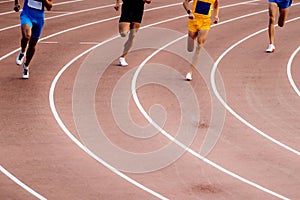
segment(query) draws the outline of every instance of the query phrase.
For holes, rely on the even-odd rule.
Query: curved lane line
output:
[[[219,100],[228,111],[240,121],[253,130],[269,140],[278,145],[299,156],[300,156],[300,152],[286,145],[271,137],[265,133],[254,126],[235,112],[225,101],[218,92],[215,81],[215,74],[218,67],[218,65],[225,56],[233,49],[245,41],[259,34],[268,30],[269,29],[265,28],[250,35],[244,38],[236,43],[230,47],[219,57],[215,63],[211,72],[211,83],[213,90],[215,94]],[[292,19],[285,22],[288,23],[300,19],[300,17],[299,17]],[[300,3],[296,4],[299,5]]]
[[[14,182],[19,185],[19,186],[23,188],[37,198],[41,200],[46,200],[46,198],[36,192],[28,186],[22,182],[8,171],[3,167],[0,164],[0,171],[6,175],[8,177]]]
[[[287,65],[287,75],[290,83],[294,90],[297,94],[299,96],[300,96],[300,92],[295,83],[293,79],[291,70],[292,66],[292,64],[293,60],[296,55],[300,50],[300,45],[293,53],[290,58]]]
[[[73,3],[82,1],[84,0],[71,0],[73,1],[69,1],[57,3],[53,4],[53,6],[61,5]],[[2,15],[12,14],[17,12],[13,11],[8,11],[6,12],[0,13],[0,17]],[[9,27],[15,27],[16,25],[12,26]],[[23,9],[19,10],[19,12],[23,11],[21,10]],[[19,26],[18,24],[17,26]]]

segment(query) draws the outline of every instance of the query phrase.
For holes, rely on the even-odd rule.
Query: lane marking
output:
[[[44,44],[60,44],[75,45],[79,45],[77,44],[82,45],[96,45],[100,43],[98,42],[66,42],[50,41],[43,41],[39,43]]]
[[[300,156],[300,152],[282,143],[268,135],[254,126],[235,112],[225,101],[221,96],[218,91],[217,88],[215,81],[215,74],[218,67],[218,65],[225,56],[233,49],[245,41],[259,34],[268,30],[268,27],[264,29],[260,30],[248,36],[237,42],[227,49],[216,61],[212,69],[211,74],[211,84],[214,92],[218,99],[229,112],[240,121],[253,130],[272,142],[295,154],[299,156]],[[286,21],[286,23],[292,22],[297,20],[300,19],[300,17],[299,17]],[[300,3],[296,3],[298,4],[293,4],[295,5],[299,5]]]
[[[82,1],[84,0],[74,0],[70,1],[62,2],[58,3],[54,3],[53,6],[55,6],[67,4],[78,2]],[[10,14],[17,13],[14,11],[9,11],[1,13],[0,12],[0,16]],[[51,11],[51,13],[57,13],[59,12]],[[20,12],[23,10],[21,9],[19,12]],[[12,27],[11,25],[10,27]],[[1,28],[0,30],[1,32]]]
[[[66,131],[65,133],[76,140],[78,142],[73,142],[78,143],[77,145],[81,145],[86,148],[86,147],[81,144],[72,134],[65,126],[57,113],[54,101],[54,92],[56,83],[65,70],[78,59],[96,48],[118,37],[119,36],[116,36],[97,45],[91,48],[84,52],[80,55],[75,58],[66,65],[63,68],[57,75],[52,83],[55,87],[51,87],[49,94],[50,107],[55,117],[55,118],[61,127],[64,127],[63,130]],[[200,159],[223,172],[247,184],[257,188],[272,195],[282,199],[288,199],[288,198],[274,192],[257,184],[246,179],[222,167],[207,159],[202,157],[191,149],[187,149],[187,151],[196,157],[200,158]],[[257,14],[268,11],[264,10],[256,13]],[[255,13],[251,13],[253,14],[245,15],[246,17],[254,15]],[[173,19],[177,19],[181,17],[186,17],[186,15],[185,15],[178,17]],[[236,17],[235,20],[241,19],[243,17]],[[152,25],[148,25],[143,27],[140,29],[144,28],[149,27]],[[162,23],[169,21],[171,21],[171,19],[167,20],[164,20]],[[179,146],[186,149],[185,147],[181,146],[179,142],[177,141]],[[228,20],[228,22],[234,21],[234,19],[231,19],[232,20]],[[154,23],[153,26],[160,24],[158,23]],[[223,24],[225,23],[219,23],[221,24],[219,25]]]
[[[3,167],[2,166],[1,164],[0,167],[0,171],[3,173],[14,182],[24,189],[37,198],[41,200],[46,200],[46,198],[36,192],[28,186],[22,182],[16,177],[13,175]]]
[[[4,3],[13,2],[15,0],[8,0],[4,1],[1,1],[0,4]]]
[[[292,66],[292,61],[293,63],[294,58],[296,55],[300,50],[300,45],[293,53],[290,58],[287,65],[287,75],[290,83],[297,95],[300,96],[300,92],[295,83],[293,79],[291,70]]]

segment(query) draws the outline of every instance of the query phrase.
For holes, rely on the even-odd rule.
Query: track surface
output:
[[[182,57],[162,50],[148,61],[168,66],[178,74],[167,77],[160,69],[143,67],[139,75],[146,79],[154,76],[176,85],[177,89],[191,86],[196,97],[199,108],[191,111],[190,115],[194,117],[194,112],[200,112],[200,117],[185,119],[184,111],[180,110],[182,105],[170,88],[153,83],[138,88],[136,97],[124,98],[125,104],[129,111],[131,120],[143,127],[149,123],[136,105],[140,104],[148,112],[152,105],[159,104],[164,110],[166,120],[160,132],[148,138],[137,138],[138,132],[125,133],[118,125],[112,111],[122,100],[113,105],[112,98],[120,92],[131,95],[132,76],[129,83],[119,90],[114,89],[120,79],[129,74],[133,75],[143,61],[156,50],[150,48],[136,49],[127,56],[130,66],[123,68],[117,66],[117,56],[99,76],[95,86],[94,107],[98,122],[106,136],[112,143],[128,152],[143,153],[159,151],[171,141],[164,134],[175,136],[182,120],[187,121],[186,130],[195,129],[196,134],[189,149],[179,158],[164,167],[155,167],[147,173],[135,173],[135,167],[143,166],[143,163],[133,162],[127,163],[134,170],[120,170],[113,161],[122,161],[123,157],[108,149],[104,154],[93,154],[80,148],[83,137],[80,133],[79,121],[88,119],[89,113],[73,111],[79,105],[79,110],[82,102],[75,102],[76,82],[82,73],[82,66],[100,66],[104,61],[103,54],[98,55],[99,51],[108,52],[116,49],[116,55],[121,53],[124,40],[118,37],[117,26],[119,13],[114,11],[113,5],[103,0],[56,1],[52,12],[47,12],[45,26],[37,52],[32,62],[29,80],[21,80],[21,70],[15,63],[20,41],[19,14],[12,12],[13,0],[0,0],[0,7],[0,111],[0,161],[1,165],[0,184],[0,199],[134,199],[300,199],[300,127],[299,123],[300,97],[297,92],[300,88],[300,56],[299,50],[300,2],[296,0],[290,10],[287,25],[283,28],[276,28],[276,52],[272,54],[263,53],[268,43],[266,27],[268,22],[267,2],[262,0],[254,1],[229,0],[220,2],[220,24],[212,27],[204,48],[214,62],[208,69],[217,69],[216,75],[222,76],[223,86],[219,84],[219,78],[209,71],[208,80],[196,73],[192,82],[183,82],[184,76],[188,69],[188,62]],[[180,1],[159,0],[147,6],[139,36],[146,35],[154,27],[162,31],[185,35],[187,19]],[[210,131],[218,135],[212,150],[203,159],[199,152],[206,135]],[[224,117],[224,123],[213,124],[215,102],[219,105]],[[79,87],[84,91],[88,91],[91,85],[93,70],[91,76],[85,79],[87,84]],[[90,51],[74,60],[77,56],[96,45],[101,49]],[[178,48],[185,52],[185,37]],[[78,97],[84,102],[90,100],[88,96],[82,96]],[[173,39],[162,34],[161,38]],[[202,63],[210,61],[204,58]],[[153,38],[153,43],[160,38]],[[100,140],[99,145],[106,145]],[[226,98],[222,93],[224,88]],[[216,79],[217,86],[213,87]],[[123,117],[117,117],[124,121]]]

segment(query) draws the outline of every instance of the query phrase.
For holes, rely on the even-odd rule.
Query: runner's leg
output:
[[[21,52],[25,53],[23,52],[25,52],[29,41],[31,37],[31,29],[29,25],[28,24],[24,24],[21,28],[22,35],[21,44]]]
[[[134,42],[134,39],[140,27],[140,23],[136,23],[134,22],[130,24],[130,29],[128,39],[124,45],[124,50],[122,55],[121,56],[121,57],[125,57],[128,53],[132,46]]]
[[[29,41],[29,43],[26,55],[25,65],[28,67],[31,61],[36,50],[36,45],[38,41],[39,40],[35,38],[31,38]]]
[[[194,70],[196,65],[198,64],[200,57],[201,50],[206,40],[209,30],[201,30],[198,32],[197,43],[197,44],[195,52],[193,57],[191,66],[190,71],[191,75]]]
[[[188,52],[192,52],[194,49],[195,39],[197,38],[198,34],[198,32],[193,32],[189,31],[188,34],[187,48]]]
[[[269,24],[268,28],[269,40],[270,44],[274,44],[275,40],[274,38],[275,32],[275,21],[277,9],[278,7],[276,3],[272,2],[270,3],[269,4]]]
[[[280,15],[278,21],[278,25],[281,27],[283,27],[287,18],[287,16],[289,8],[280,8],[279,11]]]

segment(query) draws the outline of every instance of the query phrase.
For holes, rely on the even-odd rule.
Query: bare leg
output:
[[[198,35],[198,32],[193,32],[189,31],[188,34],[187,44],[187,48],[188,52],[190,52],[194,51],[195,38],[196,39]]]
[[[22,34],[21,45],[21,52],[23,52],[23,54],[26,50],[28,43],[31,38],[31,29],[29,25],[26,24],[22,26],[21,29]]]
[[[194,70],[196,65],[198,64],[200,57],[201,50],[206,40],[209,30],[201,30],[198,32],[197,43],[196,49],[192,60],[192,62],[191,67],[189,73],[191,73],[192,74]]]
[[[30,63],[32,59],[34,54],[35,54],[36,49],[36,45],[38,41],[38,39],[33,38],[31,39],[30,39],[26,55],[26,59],[24,64],[27,66],[29,66]]]
[[[287,16],[289,8],[284,8],[286,9],[279,9],[280,17],[279,15],[278,24],[280,27],[283,27],[287,18]]]
[[[269,3],[269,27],[268,25],[269,40],[270,44],[274,44],[275,27],[274,28],[276,15],[277,9],[277,4],[275,3]]]
[[[125,43],[124,46],[123,55],[122,53],[121,57],[125,57],[126,56],[133,45],[134,41],[134,39],[140,27],[140,24],[138,23],[131,23],[130,26],[129,34],[128,39]]]

